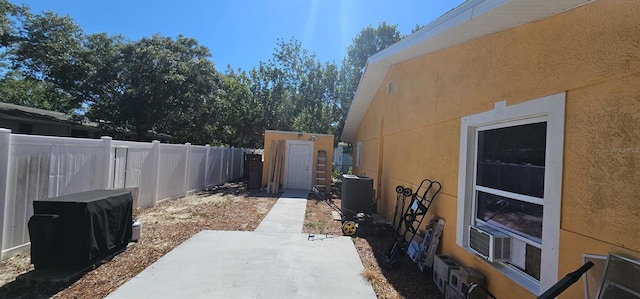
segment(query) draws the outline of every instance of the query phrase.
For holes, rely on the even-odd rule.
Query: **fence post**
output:
[[[244,178],[246,174],[244,173],[245,167],[245,162],[246,152],[247,152],[245,148],[241,148],[240,151],[241,156],[240,163],[240,178]]]
[[[221,147],[220,160],[221,167],[220,168],[220,180],[221,184],[224,184],[226,181],[226,179],[224,175],[225,161],[226,149],[225,147]]]
[[[230,170],[229,181],[230,181],[234,180],[235,176],[235,148],[231,146],[230,151],[231,155],[229,160],[230,162]]]
[[[152,206],[155,206],[158,199],[159,194],[159,183],[160,177],[159,173],[160,167],[159,168],[160,154],[160,142],[157,140],[152,140],[152,148],[151,152],[153,161],[153,165],[152,182],[153,183],[152,190]]]
[[[9,212],[6,208],[7,201],[9,200],[8,181],[9,176],[8,175],[10,162],[11,130],[2,128],[0,128],[0,259],[4,258],[2,255],[4,239],[8,234],[5,231],[5,224],[6,214]]]
[[[204,180],[204,184],[203,184],[205,191],[208,187],[209,165],[209,163],[210,145],[208,144],[205,145],[206,150],[205,155],[205,165]]]
[[[112,138],[108,136],[102,136],[101,139],[103,142],[103,161],[104,165],[103,176],[103,188],[108,190],[111,185],[110,183],[110,176],[113,172],[111,167],[113,167],[113,163],[111,163],[111,156]]]
[[[185,146],[186,154],[185,171],[183,189],[184,193],[183,191],[184,196],[186,196],[189,190],[190,168],[191,144],[192,143],[186,143]]]

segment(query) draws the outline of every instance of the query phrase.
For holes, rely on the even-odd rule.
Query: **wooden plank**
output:
[[[273,170],[274,168],[275,155],[274,151],[275,147],[275,140],[272,139],[271,142],[270,150],[268,159],[269,159],[268,179],[267,184],[267,193],[271,193],[272,187]]]
[[[281,143],[279,139],[276,143],[276,149],[277,147],[275,161],[274,182],[274,193],[278,193],[279,192],[280,174],[280,167],[281,167],[279,162],[282,149],[281,148]]]
[[[280,166],[279,168],[278,183],[277,187],[278,189],[278,193],[280,190],[280,186],[282,182],[283,178],[284,169],[284,165],[285,145],[285,141],[280,139],[281,145],[280,157],[279,158],[280,160],[278,165]]]
[[[272,183],[272,189],[271,187],[272,192],[270,193],[276,193],[277,171],[278,173],[278,154],[280,149],[279,146],[279,142],[280,141],[276,140],[274,156],[274,169]]]
[[[281,176],[281,170],[282,166],[280,161],[281,161],[280,157],[282,156],[282,140],[278,140],[277,143],[275,171],[274,176],[275,174],[274,183],[274,188],[275,192],[273,193],[277,193],[279,192],[279,188]]]
[[[279,193],[280,191],[280,186],[282,182],[283,178],[282,177],[284,171],[283,170],[284,164],[283,162],[284,158],[285,146],[285,142],[284,140],[280,140],[280,146],[281,148],[279,156],[279,161],[278,163],[279,167],[278,180],[277,189]]]

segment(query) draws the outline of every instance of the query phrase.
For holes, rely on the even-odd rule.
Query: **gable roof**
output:
[[[527,23],[546,18],[589,2],[591,0],[468,0],[409,36],[372,56],[368,60],[358,86],[347,117],[341,139],[343,141],[352,141],[363,118],[384,79],[389,68],[393,65],[488,35]]]

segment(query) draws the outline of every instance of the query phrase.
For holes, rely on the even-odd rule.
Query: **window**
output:
[[[357,144],[356,157],[356,167],[360,167],[361,165],[362,146],[362,142],[358,142]]]
[[[560,220],[560,204],[564,124],[564,110],[565,94],[561,93],[506,107],[498,107],[490,111],[462,118],[461,123],[460,166],[459,176],[457,244],[473,252],[469,245],[469,226],[487,227],[511,238],[511,255],[508,261],[491,263],[494,267],[535,294],[539,294],[557,282],[558,244]]]
[[[525,247],[524,258],[518,262],[513,260],[509,263],[538,281],[540,277],[540,253],[542,234],[544,179],[546,139],[546,121],[534,117],[530,123],[516,125],[508,122],[497,127],[493,126],[476,128],[476,145],[474,198],[475,218],[471,220],[473,224],[482,224],[505,231],[518,241],[526,243],[529,247]]]

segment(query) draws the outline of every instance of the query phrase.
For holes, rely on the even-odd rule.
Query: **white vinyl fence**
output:
[[[30,244],[27,223],[33,212],[33,201],[85,191],[97,189],[138,188],[137,207],[150,207],[160,201],[184,196],[188,193],[240,178],[243,174],[244,149],[205,146],[162,144],[157,141],[146,143],[111,140],[110,136],[99,139],[85,139],[12,134],[10,130],[0,128],[0,259],[6,258],[27,249]]]

